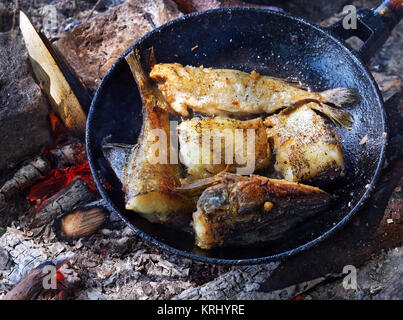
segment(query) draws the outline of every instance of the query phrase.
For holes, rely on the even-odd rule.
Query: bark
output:
[[[77,207],[92,201],[95,199],[95,194],[90,190],[85,182],[79,178],[75,178],[70,185],[47,200],[45,202],[39,209],[35,215],[30,227],[35,228],[41,227],[51,223],[54,219],[59,217],[65,213],[72,212]]]
[[[44,290],[43,281],[45,277],[49,274],[43,271],[43,266],[34,269],[11,290],[4,296],[2,300],[33,300],[37,298],[40,293]]]
[[[250,293],[257,290],[260,286],[280,264],[279,262],[261,265],[242,267],[234,267],[232,271],[220,276],[216,279],[198,287],[186,290],[172,299],[176,300],[224,300],[243,299],[248,298]]]

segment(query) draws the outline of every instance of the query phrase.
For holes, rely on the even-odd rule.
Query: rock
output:
[[[0,270],[7,270],[10,268],[11,264],[11,263],[8,252],[6,250],[4,247],[0,246]]]
[[[260,7],[275,10],[280,9],[277,7],[265,5],[265,1],[261,1],[262,5],[252,3],[253,1],[228,0],[218,0],[220,1],[214,0],[174,0],[180,10],[185,13],[192,13],[192,12],[205,10],[218,8],[231,7],[249,6],[250,7]],[[270,1],[266,1],[266,5],[270,3]]]
[[[1,2],[0,5],[0,32],[5,32],[10,30],[12,25],[12,15],[10,11],[8,11],[6,6]]]
[[[49,38],[53,36],[51,35],[57,34],[58,30],[61,29],[61,23],[64,21],[63,16],[57,9],[55,5],[45,5],[45,6],[41,8],[39,12],[44,18],[43,17],[42,27],[42,31],[48,39]]]
[[[20,38],[6,33],[0,33],[0,124],[0,134],[1,138],[0,143],[0,174],[25,159],[40,152],[50,141],[50,134],[48,120],[48,105],[39,87],[34,81],[30,74],[28,61],[26,51]]]
[[[119,6],[113,8],[77,26],[70,31],[63,35],[56,45],[60,52],[62,52],[77,74],[82,78],[84,82],[90,89],[95,90],[104,74],[112,64],[120,55],[126,49],[139,38],[153,29],[152,24],[159,26],[166,22],[182,15],[178,10],[175,4],[169,0],[158,1],[144,0],[130,0]]]

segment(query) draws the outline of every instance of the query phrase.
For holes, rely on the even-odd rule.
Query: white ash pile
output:
[[[59,241],[56,234],[52,231],[36,236],[28,235],[29,233],[10,227],[0,239],[0,295],[13,298],[13,291],[43,263],[67,257],[64,269],[58,270],[58,289],[51,291],[41,289],[34,292],[28,299],[169,299],[179,294],[184,290],[194,288],[212,279],[228,270],[228,268],[219,267],[196,263],[184,258],[174,257],[160,251],[156,248],[143,243],[134,233],[131,229],[122,225],[119,219],[109,218],[108,227],[99,230],[91,236],[68,242]],[[35,287],[38,283],[28,282],[28,286]]]

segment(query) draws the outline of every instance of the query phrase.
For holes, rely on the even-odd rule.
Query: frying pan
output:
[[[121,55],[105,75],[93,99],[87,120],[86,141],[89,163],[97,186],[109,209],[118,215],[143,238],[173,253],[204,262],[220,264],[256,264],[287,257],[308,249],[326,238],[347,223],[368,197],[373,188],[384,158],[387,131],[381,94],[373,78],[364,65],[383,43],[402,16],[401,1],[386,1],[375,10],[362,9],[357,12],[357,29],[344,29],[342,20],[328,27],[320,27],[298,17],[282,12],[246,7],[215,9],[183,16],[152,31],[137,41]],[[285,234],[281,239],[261,245],[229,247],[205,251],[195,248],[193,235],[158,224],[153,224],[124,208],[124,194],[121,190],[121,185],[104,156],[102,150],[102,139],[111,135],[111,142],[134,144],[140,131],[142,120],[140,95],[124,56],[135,48],[142,52],[152,47],[155,51],[157,62],[178,62],[185,65],[238,69],[247,72],[255,70],[262,74],[285,78],[296,78],[316,91],[339,87],[357,88],[360,93],[362,101],[350,111],[355,120],[352,130],[336,128],[345,158],[346,178],[327,189],[337,198],[336,205],[325,212],[306,221]],[[364,43],[359,50],[353,50],[343,41],[353,36],[359,37]],[[360,142],[365,135],[369,137],[366,144],[360,146]]]

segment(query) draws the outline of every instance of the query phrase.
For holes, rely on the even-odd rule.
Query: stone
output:
[[[5,32],[10,30],[12,25],[12,16],[11,11],[7,10],[7,8],[3,2],[1,2],[0,5],[0,32]]]
[[[57,34],[58,30],[62,29],[60,25],[63,20],[64,17],[56,7],[55,5],[50,4],[43,6],[40,10],[40,14],[44,17],[42,23],[42,31],[47,38],[50,38],[53,34]]]
[[[0,124],[0,175],[23,160],[38,154],[51,140],[48,118],[48,104],[39,87],[33,79],[30,73],[26,50],[22,43],[21,38],[7,33],[0,33]]]
[[[153,24],[158,27],[166,22],[182,15],[171,0],[154,1],[148,0],[129,0],[123,4],[113,8],[77,26],[63,35],[56,44],[57,47],[83,81],[90,89],[95,90],[104,74],[118,57],[133,43],[142,36],[154,28]]]
[[[5,248],[6,247],[0,246],[0,270],[7,270],[9,269],[11,265],[11,261],[9,257],[9,255]]]

